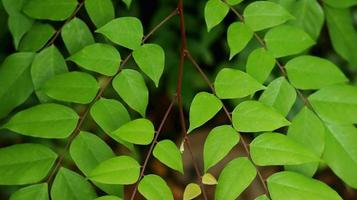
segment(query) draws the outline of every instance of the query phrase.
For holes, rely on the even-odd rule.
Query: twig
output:
[[[189,139],[187,136],[187,131],[186,127],[184,114],[182,100],[182,91],[183,73],[184,63],[186,55],[187,43],[185,27],[184,13],[183,4],[183,0],[178,0],[178,4],[177,6],[178,12],[180,19],[180,29],[181,41],[180,54],[178,70],[177,87],[176,92],[178,99],[178,106],[180,119],[180,123],[182,131],[183,144],[185,144],[186,145],[188,150],[189,150],[190,156],[195,169],[195,172],[199,180],[199,184],[201,188],[203,197],[206,200],[208,199],[205,190],[205,188],[201,180],[202,178],[197,164],[193,156],[193,154]]]
[[[149,160],[154,147],[157,142],[158,138],[167,119],[169,115],[176,100],[176,97],[178,96],[175,95],[172,100],[169,106],[164,115],[163,119],[162,119],[158,129],[157,130],[154,138],[148,151],[143,164],[142,167],[140,175],[137,182],[136,183],[130,199],[133,200],[134,200],[135,196],[137,192],[139,183],[143,177]]]

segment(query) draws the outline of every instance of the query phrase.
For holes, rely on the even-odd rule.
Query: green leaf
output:
[[[202,183],[206,185],[215,185],[217,184],[217,180],[216,179],[213,175],[209,173],[205,173],[202,177]]]
[[[133,109],[138,112],[144,117],[146,113],[146,109],[148,104],[148,89],[142,76],[140,73],[134,70],[130,69],[124,69],[115,77],[112,83],[113,86],[115,90],[124,101],[125,102]]]
[[[124,124],[130,121],[130,116],[128,112],[124,106],[123,107],[122,103],[114,99],[111,99],[101,98],[93,105],[90,111],[92,117],[97,124],[103,129],[105,133],[109,134],[120,127]]]
[[[10,15],[11,15],[21,12],[22,8],[26,2],[26,0],[2,0],[2,4],[6,12]]]
[[[330,6],[338,8],[344,8],[351,7],[355,5],[357,5],[357,2],[354,0],[346,0],[342,1],[338,0],[324,0],[322,1]]]
[[[247,61],[246,68],[247,73],[250,75],[260,83],[264,83],[266,79],[267,79],[274,67],[276,62],[273,56],[263,48],[257,48],[249,54]]]
[[[243,1],[244,0],[226,0],[226,3],[229,5],[233,6],[237,5]]]
[[[325,143],[325,130],[324,126],[318,117],[310,110],[305,106],[295,117],[292,122],[292,123],[289,127],[287,135],[290,138],[300,143],[314,152],[317,156],[321,157],[324,149]],[[293,165],[285,166],[285,169],[288,169],[290,171],[294,171],[299,172],[307,176],[312,177],[318,168],[319,162],[311,163],[300,165]]]
[[[313,94],[308,98],[314,109],[323,120],[329,122],[341,124],[346,124],[357,123],[357,100],[356,102],[357,96],[357,87],[348,85],[334,85],[324,88],[323,88]]]
[[[289,197],[289,200],[314,199],[315,200],[342,200],[342,198],[332,189],[324,183],[315,179],[310,178],[299,174],[294,172],[282,171],[284,172],[279,172],[274,174],[267,179],[269,191],[272,199],[277,200],[286,200],[288,193]]]
[[[142,145],[146,145],[151,143],[154,137],[155,131],[154,127],[151,121],[143,118],[139,119],[137,119],[129,122],[121,126],[110,134],[115,138],[118,138],[131,143],[136,144]]]
[[[203,155],[204,165],[204,170],[206,173],[208,169],[216,164],[226,156],[231,150],[239,141],[240,138],[239,135],[231,126],[227,125],[223,125],[215,128],[211,130],[206,139],[204,145]]]
[[[216,185],[215,200],[235,200],[251,183],[254,179],[256,175],[256,169],[254,165],[245,157],[241,157],[233,160],[228,163],[222,171],[219,177],[217,187]]]
[[[58,172],[55,179],[54,180],[51,190],[51,199],[54,200],[64,200],[62,199],[71,200],[92,200],[97,197],[95,191],[91,185],[85,178],[74,172],[68,169],[62,167]]]
[[[33,91],[33,88],[30,71],[30,66],[32,61],[34,57],[34,53],[15,53],[6,57],[0,68],[0,103],[0,118],[2,118],[15,108],[23,103],[30,96]]]
[[[11,14],[9,15],[8,22],[8,26],[10,31],[12,35],[13,36],[15,49],[17,50],[20,42],[23,37],[31,28],[34,22],[34,20],[28,17],[22,13],[21,12],[17,12],[13,14]],[[15,2],[14,0],[11,1]]]
[[[290,24],[301,28],[307,33],[314,39],[316,40],[320,34],[324,21],[324,13],[322,9],[317,0],[299,0],[301,1],[296,1],[292,6],[291,13],[297,18],[294,20],[290,21]]]
[[[262,166],[279,165],[290,165],[301,164],[319,161],[319,159],[310,148],[307,148],[303,145],[290,138],[285,135],[278,133],[264,133],[255,138],[250,145],[250,149],[251,157],[253,161],[256,165]]]
[[[197,197],[201,194],[201,189],[199,185],[195,183],[189,183],[185,188],[183,196],[183,200],[191,200]]]
[[[233,126],[236,130],[243,132],[251,132],[272,131],[282,127],[290,125],[290,122],[286,119],[279,113],[275,109],[260,102],[251,100],[249,100],[241,103],[235,108],[232,114]]]
[[[86,175],[89,175],[92,170],[101,162],[114,157],[115,155],[109,146],[102,140],[97,136],[88,132],[84,132],[82,131],[73,141],[70,147],[70,154],[73,160],[81,171]]]
[[[328,6],[324,6],[324,9],[326,16],[327,25],[329,33],[333,48],[337,53],[339,55],[346,60],[355,66],[357,66],[357,58],[354,53],[357,52],[357,46],[355,45],[357,42],[357,34],[354,26],[353,17],[349,9],[340,9],[332,8]],[[342,0],[337,3],[343,2]]]
[[[154,157],[156,158],[164,164],[173,169],[182,173],[183,175],[183,163],[182,156],[179,149],[177,147],[175,143],[174,143],[170,140],[162,140],[156,144],[154,149],[153,152]]]
[[[96,43],[85,47],[67,59],[74,62],[78,65],[85,69],[99,73],[107,76],[111,76],[115,75],[120,65],[121,57],[118,51],[113,46],[106,44]]]
[[[10,200],[24,200],[28,199],[45,200],[49,200],[48,193],[48,187],[47,183],[41,183],[39,184],[31,185],[20,189],[11,195]]]
[[[196,128],[200,127],[201,126],[215,116],[222,107],[222,103],[217,97],[212,94],[205,92],[201,92],[197,94],[196,94],[191,103],[189,114],[189,125],[190,123],[189,129],[187,133],[189,133]]]
[[[104,161],[99,164],[89,175],[89,179],[100,183],[111,184],[120,184],[125,185],[134,183],[138,180],[140,171],[140,166],[137,161],[132,158],[128,156],[119,156]]]
[[[75,53],[86,46],[87,46],[94,43],[95,42],[92,34],[85,22],[78,18],[74,18],[68,23],[64,25],[61,32],[61,36],[68,51],[71,55]]]
[[[23,9],[24,13],[26,14],[32,18],[37,19],[46,19],[56,21],[62,21],[67,19],[73,13],[76,8],[77,4],[77,0],[60,0],[62,1],[54,0],[28,0]]]
[[[319,89],[324,87],[330,85],[347,82],[348,80],[341,70],[335,65],[331,62],[329,60],[313,56],[305,55],[304,56],[300,56],[293,59],[288,62],[285,66],[288,74],[289,79],[294,87],[300,89]]]
[[[38,182],[45,178],[49,172],[55,162],[57,155],[50,149],[45,146],[38,144],[34,144],[26,143],[24,144],[18,144],[2,148],[0,148],[0,175],[0,185],[19,185],[30,184]]]
[[[264,38],[267,46],[268,51],[272,53],[273,56],[277,58],[298,54],[314,45],[315,43],[313,39],[305,32],[299,28],[292,26],[287,25],[283,25],[272,29],[267,32]]]
[[[19,112],[14,115],[3,127],[23,135],[35,137],[48,138],[65,138],[69,136],[73,131],[76,127],[79,116],[72,109],[62,105],[50,103],[46,104],[40,104]]]
[[[228,68],[223,68],[217,75],[214,84],[216,90],[217,96],[221,99],[227,99],[242,98],[253,94],[257,91],[264,89],[266,88],[258,82],[248,74],[239,70],[232,69]]]
[[[283,77],[279,77],[270,83],[267,88],[260,97],[259,100],[261,102],[268,106],[270,106],[276,109],[281,115],[285,116],[287,115],[294,104],[296,100],[296,93],[295,88],[291,86],[287,80]]]
[[[261,195],[256,198],[254,199],[257,200],[271,200],[265,195]]]
[[[102,196],[95,199],[96,200],[121,200],[123,199],[116,196],[108,195],[105,196]]]
[[[159,83],[160,77],[161,77],[164,70],[165,60],[165,55],[164,51],[161,47],[161,46],[154,44],[144,44],[144,45],[138,48],[133,51],[133,57],[135,61],[143,72],[151,78],[154,82],[156,86],[157,88]]]
[[[99,86],[96,79],[88,73],[76,71],[72,71],[74,72],[69,72],[60,74],[53,77],[46,82],[43,89],[46,94],[50,97],[57,100],[68,102],[72,102],[76,103],[85,104],[90,103],[95,97],[99,89]]]
[[[143,37],[143,28],[140,20],[134,17],[122,17],[112,20],[97,30],[95,31],[104,35],[110,40],[115,43],[122,46],[133,50],[139,47],[141,43],[141,41]]]
[[[245,9],[243,14],[245,21],[246,24],[255,31],[258,31],[272,27],[282,24],[289,20],[294,19],[294,17],[283,7],[278,4],[272,2],[266,1],[258,1],[256,2],[250,3]]]
[[[84,2],[85,8],[91,20],[95,25],[96,27],[100,27],[102,26],[111,20],[115,18],[115,13],[113,4],[111,0],[87,0]]]
[[[50,98],[44,93],[43,88],[44,83],[49,79],[53,77],[58,74],[68,72],[67,66],[65,61],[62,55],[58,49],[52,44],[51,46],[43,50],[35,56],[31,66],[31,76],[35,91],[38,98],[41,102],[49,102]]]
[[[80,132],[78,136],[76,136],[71,145],[69,151],[72,158],[76,165],[87,177],[91,172],[97,165],[106,160],[114,157],[115,155],[110,147],[102,140],[97,136],[91,133],[87,132]],[[122,186],[116,185],[107,185],[94,182],[94,184],[100,188],[104,191],[109,194],[122,196],[123,192]]]
[[[231,24],[230,24],[227,31],[227,39],[228,45],[230,49],[230,55],[229,59],[232,59],[233,57],[244,49],[252,38],[253,36],[253,31],[248,26],[243,23],[239,22],[235,22]]]
[[[326,140],[325,149],[323,155],[323,159],[336,175],[343,180],[346,184],[355,189],[357,188],[357,157],[356,150],[357,152],[357,147],[355,143],[357,140],[357,129],[352,125],[336,125],[328,124],[325,136]]]
[[[51,38],[55,32],[55,29],[50,25],[49,24],[35,23],[31,28],[23,37],[19,44],[19,50],[22,51],[37,51],[41,49]]]
[[[128,148],[128,149],[133,150],[134,148],[133,144],[128,143],[113,135],[112,132],[120,127],[124,124],[130,121],[130,116],[128,112],[124,106],[119,101],[112,99],[108,99],[102,98],[95,102],[95,103],[91,108],[90,113],[93,119],[104,131],[107,134],[112,138],[114,139]]]
[[[165,181],[160,176],[152,174],[151,174],[144,176],[144,177],[140,182],[138,186],[138,189],[141,195],[142,194],[146,199],[151,200],[164,200],[162,199],[169,200],[174,200],[173,195],[169,187]]]
[[[208,32],[214,27],[223,21],[223,20],[228,13],[229,11],[229,6],[220,0],[208,0],[205,5],[204,12],[204,16],[206,23]]]

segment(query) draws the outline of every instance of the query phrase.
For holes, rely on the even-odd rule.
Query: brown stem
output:
[[[137,182],[136,183],[130,199],[133,200],[134,200],[135,196],[137,192],[139,183],[143,177],[149,160],[154,147],[157,142],[158,138],[167,119],[169,115],[176,100],[176,97],[178,96],[175,95],[172,100],[170,104],[170,105],[166,111],[162,120],[157,130],[154,138],[148,151],[143,164],[142,167],[140,175]]]
[[[269,192],[264,179],[258,168],[254,163],[251,158],[251,157],[247,142],[245,141],[243,137],[242,136],[240,140],[249,159],[251,160],[255,167],[258,175],[258,177],[264,189],[267,196],[269,197]],[[207,76],[200,66],[198,64],[195,59],[191,56],[190,52],[187,49],[186,53],[188,58],[196,69],[198,70],[200,74],[206,82],[207,84],[211,89],[214,95],[215,94],[216,96],[215,90],[213,86],[213,83],[209,80]],[[228,110],[222,101],[223,108],[226,115],[230,122],[231,124],[232,122],[232,118]]]
[[[80,116],[80,119],[76,127],[69,137],[64,150],[57,160],[56,163],[55,167],[52,169],[50,174],[46,180],[46,181],[49,185],[49,189],[50,187],[53,181],[53,179],[61,165],[67,152],[68,151],[71,144],[74,139],[79,133],[81,129],[83,124],[87,117],[91,108],[94,104],[94,103],[100,99],[106,89],[109,85],[113,79],[121,70],[126,64],[132,56],[131,52],[121,63],[116,74],[114,76],[108,77],[105,80],[103,85],[99,91],[96,96],[89,105]],[[169,19],[173,17],[172,13],[162,21],[166,22]],[[165,23],[160,23],[153,28],[153,30],[155,29],[156,30],[164,24]],[[155,32],[151,31],[148,33],[151,35]],[[148,38],[149,37],[144,36],[143,40]]]
[[[183,73],[184,63],[186,55],[187,43],[185,27],[184,13],[183,4],[183,0],[178,0],[178,3],[177,8],[180,19],[180,31],[181,39],[180,56],[179,61],[178,72],[177,87],[176,92],[178,99],[178,107],[179,111],[180,123],[182,131],[183,143],[184,144],[186,145],[190,155],[193,164],[195,169],[195,172],[199,180],[199,184],[201,188],[203,197],[206,200],[208,199],[206,193],[205,188],[201,180],[202,179],[200,171],[196,162],[193,156],[193,154],[189,139],[187,136],[187,132],[184,113],[183,109],[182,98],[182,91]]]

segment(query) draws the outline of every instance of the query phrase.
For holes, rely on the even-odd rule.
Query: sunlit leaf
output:
[[[46,81],[43,89],[46,95],[54,99],[62,101],[84,104],[90,103],[95,97],[99,89],[99,86],[96,79],[94,77],[87,73],[77,71],[64,73],[57,75]]]
[[[215,198],[217,200],[235,200],[251,183],[254,179],[257,173],[254,165],[250,162],[248,158],[244,157],[240,157],[233,160],[228,163],[224,168],[219,176],[218,183],[216,187]]]
[[[175,143],[174,143],[170,140],[162,140],[156,144],[154,149],[153,152],[154,157],[158,159],[161,162],[169,167],[182,173],[183,175],[183,164],[182,155],[177,147]]]
[[[143,35],[143,28],[140,20],[134,17],[121,17],[112,20],[97,30],[95,31],[104,35],[113,42],[124,47],[134,50],[140,46]]]
[[[133,109],[138,112],[144,117],[146,113],[146,109],[148,104],[148,97],[149,99],[148,89],[142,76],[140,73],[134,70],[130,69],[124,69],[115,77],[112,83],[113,86],[115,90],[124,101]]]
[[[138,180],[140,171],[140,166],[137,161],[132,158],[128,156],[120,156],[111,158],[100,163],[97,167],[93,169],[88,178],[93,181],[101,183],[110,184],[123,184],[123,185],[136,183],[135,182]]]
[[[16,113],[3,127],[23,135],[36,137],[47,138],[65,138],[69,136],[75,128],[77,124],[79,117],[75,111],[68,107],[57,104],[49,103],[47,104],[41,104]]]
[[[214,84],[218,98],[225,99],[242,98],[248,96],[255,93],[255,92],[263,89],[266,88],[248,74],[239,70],[232,69],[228,68],[223,68],[217,75]]]
[[[121,57],[118,51],[113,46],[105,44],[100,43],[96,43],[85,47],[67,59],[74,62],[78,65],[85,69],[99,73],[107,76],[111,76],[115,75],[118,70],[121,61]]]
[[[0,185],[19,185],[30,184],[38,182],[45,178],[51,169],[56,160],[57,156],[52,150],[45,146],[38,144],[34,144],[26,143],[24,144],[18,144],[2,148],[0,148],[0,175]]]
[[[310,148],[307,148],[300,143],[290,138],[285,135],[278,133],[265,133],[255,138],[250,145],[250,151],[252,159],[255,164],[260,166],[279,165],[291,165],[308,163],[315,162],[319,161],[319,159]]]
[[[234,110],[232,114],[233,125],[236,130],[243,132],[251,132],[272,131],[282,127],[290,125],[290,122],[287,120],[279,113],[273,108],[262,103],[257,101],[244,101],[237,106]]]
[[[191,103],[189,115],[189,120],[190,124],[189,128],[188,133],[192,132],[194,129],[199,127],[215,116],[220,109],[222,108],[222,104],[220,100],[215,96],[212,94],[205,92],[201,92],[197,94],[196,94],[194,98]]]
[[[143,179],[139,182],[138,189],[141,195],[142,194],[146,199],[151,200],[159,200],[163,199],[168,200],[174,200],[173,195],[169,187],[165,181],[165,180],[160,177],[160,176],[152,174],[148,174],[150,175],[145,175]]]
[[[223,125],[215,128],[209,133],[205,141],[203,153],[204,163],[204,171],[206,171],[217,163],[224,158],[239,141],[239,135],[231,126],[227,125]]]

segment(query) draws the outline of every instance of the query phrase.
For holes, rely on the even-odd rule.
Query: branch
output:
[[[154,138],[148,151],[143,164],[139,178],[136,183],[130,199],[133,200],[134,200],[135,196],[137,192],[139,183],[143,177],[147,166],[147,164],[152,153],[154,147],[157,142],[159,134],[160,134],[165,123],[169,115],[176,100],[176,97],[178,96],[175,95],[172,100],[168,108],[165,113],[163,118],[161,122]]]
[[[67,152],[68,151],[71,144],[74,139],[79,133],[81,129],[83,124],[87,117],[91,108],[95,103],[95,102],[99,100],[115,76],[120,73],[121,69],[124,67],[131,57],[133,53],[130,53],[121,63],[116,74],[110,77],[107,77],[103,85],[99,91],[96,96],[89,105],[80,116],[80,119],[74,131],[70,135],[65,147],[64,151],[59,157],[54,168],[51,171],[51,172],[46,181],[49,185],[49,189],[50,188],[53,181],[53,179],[61,165]],[[163,25],[163,24],[174,16],[175,15],[171,14],[176,12],[172,12],[166,18],[153,28],[154,31],[150,31],[148,35],[152,35],[156,30]],[[142,39],[143,42],[147,40],[148,36],[144,36],[143,41]]]
[[[251,158],[251,157],[247,142],[245,141],[243,137],[242,136],[240,140],[248,157],[252,162],[255,167],[260,181],[264,189],[267,196],[269,197],[269,192],[267,186],[263,177],[258,168],[254,163]],[[186,52],[188,58],[196,69],[197,69],[202,77],[203,77],[207,84],[211,89],[214,95],[216,95],[215,88],[214,90],[213,84],[208,78],[207,76],[202,69],[198,64],[194,58],[192,56],[188,50]],[[223,108],[226,115],[230,122],[231,124],[232,122],[232,118],[228,110],[222,101]]]
[[[180,123],[182,131],[182,135],[183,139],[182,143],[186,145],[190,155],[192,162],[194,166],[196,175],[199,180],[199,184],[201,188],[204,199],[206,200],[208,199],[206,194],[204,185],[201,180],[201,174],[197,164],[193,156],[192,148],[191,147],[187,133],[183,108],[182,99],[182,89],[183,73],[184,63],[186,55],[187,43],[185,27],[184,13],[183,4],[183,0],[178,0],[178,4],[177,6],[178,12],[180,19],[180,29],[181,41],[180,54],[178,70],[177,87],[176,92],[178,99],[178,107],[179,111]]]

